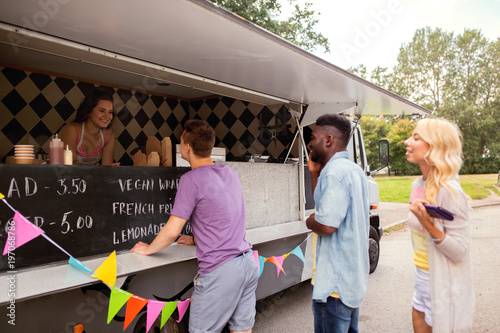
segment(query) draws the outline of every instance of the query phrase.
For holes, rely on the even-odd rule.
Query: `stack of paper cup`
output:
[[[34,159],[35,157],[34,150],[34,146],[32,145],[15,145],[14,148],[14,155],[15,163],[18,164],[33,164]]]

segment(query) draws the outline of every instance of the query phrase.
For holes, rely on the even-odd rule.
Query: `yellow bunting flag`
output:
[[[135,295],[132,295],[129,299],[127,303],[126,313],[125,317],[124,326],[123,330],[125,330],[132,321],[148,302],[148,300]]]
[[[0,192],[0,200],[6,197]]]
[[[97,278],[107,284],[110,288],[114,286],[116,281],[117,272],[116,255],[116,251],[113,251],[111,255],[100,265],[92,276],[92,277]]]
[[[118,288],[112,287],[110,297],[107,322],[109,324],[110,322],[118,312],[128,300],[130,298],[133,296],[132,294],[122,290]]]
[[[177,305],[178,301],[175,301],[171,302],[167,302],[163,308],[162,311],[161,324],[160,329],[161,329],[170,317],[174,311],[177,307]]]

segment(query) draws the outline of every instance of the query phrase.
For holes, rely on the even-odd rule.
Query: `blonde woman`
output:
[[[405,141],[407,160],[412,163],[418,163],[423,176],[416,179],[412,185],[408,223],[411,230],[414,253],[413,261],[416,267],[414,282],[415,287],[412,303],[412,317],[414,332],[471,332],[475,298],[473,287],[473,280],[470,256],[470,230],[468,213],[469,209],[467,198],[458,181],[458,173],[462,164],[461,132],[455,124],[445,119],[425,119],[419,121],[410,138]],[[422,203],[439,206],[451,212],[455,216],[452,221],[431,217]]]

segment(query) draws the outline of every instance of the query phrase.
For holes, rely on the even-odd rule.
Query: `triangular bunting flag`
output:
[[[110,288],[115,285],[117,273],[116,255],[116,251],[113,251],[107,259],[100,265],[92,276],[92,277],[97,278],[107,284]]]
[[[10,251],[12,251],[35,238],[44,233],[44,231],[36,226],[25,218],[23,215],[16,211],[10,228],[7,228],[8,234],[6,239],[11,239],[12,234],[14,234],[14,244],[8,241],[6,243],[4,248],[3,255],[7,254]]]
[[[132,321],[148,302],[148,300],[135,295],[132,295],[129,299],[127,303],[126,313],[125,317],[124,326],[123,330],[125,330]]]
[[[259,256],[259,264],[260,268],[259,277],[261,276],[264,268],[264,264],[266,260],[266,258],[262,256]]]
[[[78,269],[86,272],[91,274],[95,274],[94,272],[90,270],[87,266],[77,259],[71,256],[70,255],[69,264]]]
[[[191,300],[191,298],[181,301],[177,303],[177,307],[179,315],[179,319],[177,320],[178,324],[182,319],[188,307]]]
[[[0,191],[0,200],[5,198],[5,197]]]
[[[110,322],[132,295],[132,294],[122,290],[113,286],[111,289],[110,299],[109,303],[107,323],[109,324]]]
[[[280,256],[276,257],[276,258],[279,263],[280,263],[280,264],[282,268],[283,264],[284,256]],[[277,269],[277,277],[279,277],[280,269],[278,266]],[[281,268],[283,270],[283,272],[285,271]]]
[[[256,263],[259,271],[260,273],[260,265],[258,251],[257,252],[256,250],[252,252]]]
[[[301,249],[298,245],[291,253],[292,254],[293,254],[300,258],[304,263],[304,264],[306,263],[305,258]]]
[[[289,253],[288,253],[284,255],[284,259],[285,259],[291,254]]]
[[[147,312],[147,323],[146,332],[148,332],[158,316],[166,304],[166,302],[159,301],[155,300],[150,300],[148,301]]]
[[[283,269],[282,266],[275,256],[273,256],[269,258],[265,261],[269,261],[273,263],[286,275],[286,274]]]
[[[160,329],[161,329],[170,317],[174,311],[177,307],[177,305],[178,301],[175,301],[171,302],[167,302],[163,309],[162,310],[161,324]]]

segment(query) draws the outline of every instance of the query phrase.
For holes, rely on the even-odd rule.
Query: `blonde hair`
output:
[[[429,149],[424,158],[431,167],[431,170],[425,183],[426,200],[433,204],[441,187],[444,186],[456,195],[456,191],[447,181],[454,179],[458,181],[458,174],[462,164],[462,133],[456,124],[448,120],[441,118],[429,118],[418,121],[417,126],[420,137],[429,145]]]

